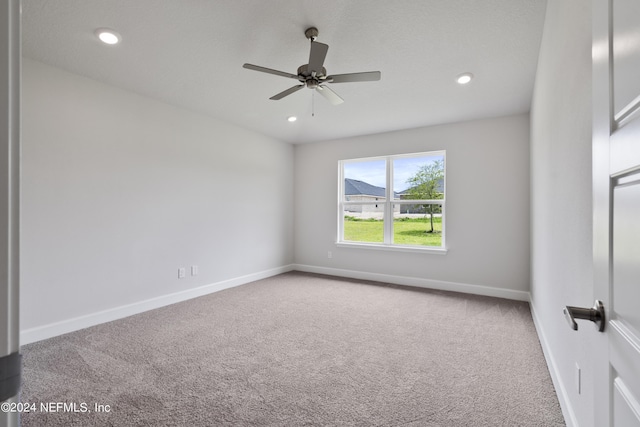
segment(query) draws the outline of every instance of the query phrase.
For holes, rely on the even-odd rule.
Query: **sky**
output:
[[[385,159],[370,160],[347,162],[344,163],[344,177],[347,178],[363,181],[375,186],[386,188],[386,180]],[[445,155],[439,154],[438,155],[415,157],[402,157],[393,159],[394,179],[394,186],[393,191],[400,192],[406,189],[410,186],[407,181],[418,169],[421,165],[430,163],[436,160],[443,160]]]

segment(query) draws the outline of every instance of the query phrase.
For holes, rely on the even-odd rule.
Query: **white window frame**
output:
[[[338,221],[336,246],[380,250],[410,252],[430,253],[444,255],[448,251],[445,238],[446,186],[447,182],[446,175],[446,150],[434,151],[382,156],[340,160],[338,164]],[[442,199],[428,200],[393,200],[393,163],[394,159],[442,155],[444,159],[444,177],[443,189],[444,194]],[[395,204],[436,204],[442,206],[442,247],[413,245],[402,245],[393,243],[393,212]],[[385,160],[386,171],[385,202],[375,201],[371,202],[357,201],[347,201],[344,194],[345,188],[344,166],[346,163],[379,161]],[[384,203],[384,243],[344,241],[344,207],[350,205],[374,205]]]

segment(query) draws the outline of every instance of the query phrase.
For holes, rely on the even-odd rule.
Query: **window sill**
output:
[[[395,252],[401,252],[426,253],[440,255],[446,255],[449,249],[445,248],[429,247],[393,245],[389,245],[370,243],[344,242],[336,242],[336,247],[353,248],[379,250]]]

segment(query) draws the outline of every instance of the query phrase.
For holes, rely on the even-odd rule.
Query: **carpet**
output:
[[[24,362],[21,402],[37,404],[37,410],[22,414],[22,426],[476,426],[565,426],[527,302],[353,280],[296,272],[291,272],[22,347]]]

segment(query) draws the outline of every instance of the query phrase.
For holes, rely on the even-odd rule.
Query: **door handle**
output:
[[[570,326],[574,330],[578,330],[578,325],[574,319],[580,319],[589,320],[595,323],[599,332],[603,332],[605,327],[605,315],[603,303],[599,300],[596,300],[593,308],[584,308],[580,307],[566,306],[563,310],[566,319]]]

